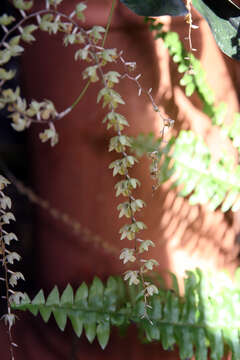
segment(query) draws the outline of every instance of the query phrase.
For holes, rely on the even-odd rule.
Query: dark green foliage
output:
[[[180,85],[185,86],[185,92],[187,96],[191,96],[195,90],[198,94],[203,103],[205,112],[205,108],[213,106],[214,102],[214,96],[213,92],[209,87],[206,81],[206,75],[199,61],[195,57],[194,55],[186,51],[177,33],[168,31],[170,32],[158,32],[155,38],[162,38],[165,44],[169,51],[169,53],[172,57],[173,61],[178,64],[178,71],[183,74],[183,75],[180,81]],[[193,70],[191,73],[189,70],[191,67]],[[208,115],[213,116],[213,113]]]
[[[214,37],[218,45],[223,52],[229,56],[238,60],[240,60],[240,35],[239,31],[240,23],[240,9],[228,1],[220,1],[198,0],[193,0],[193,4],[196,9],[202,14],[209,24]]]
[[[183,44],[180,39],[178,34],[175,32],[162,32],[162,24],[155,19],[149,18],[144,19],[149,25],[149,29],[156,32],[155,37],[157,39],[161,38],[168,49],[173,61],[178,65],[178,73],[183,74],[179,84],[185,87],[185,92],[186,96],[191,96],[195,91],[198,95],[203,105],[203,111],[211,118],[212,124],[218,126],[222,129],[222,133],[230,139],[234,147],[238,148],[239,153],[240,151],[240,113],[235,113],[231,126],[224,124],[224,120],[227,110],[227,104],[222,102],[216,106],[214,93],[206,81],[207,76],[205,71],[202,67],[200,62],[193,54],[186,51]]]
[[[42,289],[31,302],[26,294],[20,304],[11,306],[17,310],[30,310],[35,316],[39,312],[46,323],[52,313],[59,328],[63,331],[66,324],[67,318],[71,321],[74,331],[79,338],[84,327],[86,337],[91,344],[96,337],[102,349],[106,347],[109,340],[112,325],[120,327],[125,327],[134,322],[147,342],[160,341],[164,349],[172,349],[176,344],[179,349],[180,358],[184,360],[195,355],[196,360],[206,360],[209,349],[211,359],[221,360],[225,350],[232,353],[232,359],[240,359],[240,351],[239,335],[240,325],[240,294],[239,269],[236,273],[237,284],[235,286],[226,275],[205,276],[198,268],[195,272],[188,271],[184,283],[185,292],[184,297],[180,297],[176,277],[172,274],[173,290],[168,290],[164,288],[159,288],[159,294],[151,297],[147,308],[148,316],[143,317],[145,307],[140,287],[129,286],[119,277],[109,277],[105,286],[97,276],[89,287],[83,282],[74,295],[72,287],[68,285],[61,296],[56,286],[45,300]]]
[[[193,5],[207,21],[210,27],[214,37],[218,45],[223,52],[229,56],[238,60],[240,60],[240,36],[239,32],[240,18],[240,8],[229,1],[192,0]],[[172,15],[170,16],[186,15],[187,10],[182,0],[122,0],[120,1],[137,14],[143,16],[153,16]]]
[[[175,16],[186,15],[187,11],[187,10],[182,0],[119,0],[123,3],[130,9],[136,13],[136,14],[144,16],[157,16],[168,15]]]

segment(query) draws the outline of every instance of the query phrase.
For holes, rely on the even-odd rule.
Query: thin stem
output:
[[[109,15],[106,29],[102,43],[102,47],[104,47],[106,40],[108,34],[112,19],[116,3],[116,0],[113,0],[112,3],[111,9]]]
[[[2,257],[2,266],[4,270],[5,276],[4,274],[5,282],[6,295],[7,309],[7,314],[10,315],[11,315],[11,308],[9,296],[9,292],[8,275],[8,268],[7,266],[5,253],[6,253],[5,245],[2,236],[2,227],[0,224],[0,246]],[[10,343],[9,349],[11,360],[14,360],[13,341],[10,324],[8,327],[8,331],[9,345]]]
[[[114,11],[116,3],[117,0],[113,0],[111,8],[109,15],[107,24],[106,29],[102,43],[102,48],[104,47],[107,37],[110,27]],[[89,79],[87,83],[77,98],[74,102],[70,107],[71,110],[78,104],[85,94],[91,82]]]
[[[106,29],[102,43],[102,48],[104,47],[107,37],[111,23],[115,7],[116,3],[116,0],[113,0],[111,8],[109,15],[107,24]],[[71,111],[77,105],[85,94],[91,82],[89,79],[87,83],[77,98],[74,102],[70,107]]]
[[[74,102],[70,107],[71,110],[73,110],[73,109],[79,102],[82,98],[86,92],[91,82],[91,80],[88,80],[88,81],[77,98]]]

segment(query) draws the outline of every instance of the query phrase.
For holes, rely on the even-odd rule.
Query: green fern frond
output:
[[[147,134],[140,133],[138,136],[131,138],[132,151],[136,154],[137,157],[141,157],[147,153],[151,153],[157,150],[158,150],[159,147],[161,143],[161,139],[156,139],[155,135],[151,132]]]
[[[232,354],[232,360],[240,359],[240,344],[239,340],[240,320],[240,280],[235,286],[225,274],[221,274],[216,282],[216,273],[212,278],[203,274],[198,268],[195,272],[188,271],[184,283],[185,293],[183,298],[179,294],[176,277],[172,274],[173,284],[173,290],[159,289],[158,295],[152,296],[149,301],[148,318],[143,318],[145,307],[141,289],[137,286],[129,286],[119,277],[110,277],[105,285],[96,276],[89,287],[83,282],[74,295],[72,287],[68,285],[61,296],[56,286],[45,300],[42,289],[31,302],[26,294],[19,304],[13,304],[12,307],[17,310],[28,310],[36,316],[39,312],[46,323],[52,313],[59,328],[63,331],[68,318],[71,322],[74,331],[79,338],[84,328],[87,339],[91,342],[96,338],[103,350],[108,343],[112,326],[120,327],[135,323],[147,342],[160,341],[164,349],[172,349],[176,344],[179,349],[180,358],[184,360],[195,355],[196,360],[206,360],[209,348],[211,352],[211,359],[218,360],[222,359],[225,349]],[[239,281],[239,269],[235,275]]]
[[[170,31],[166,32],[162,31],[162,24],[157,21],[156,19],[146,18],[146,22],[149,23],[149,29],[156,32],[155,39],[161,38],[167,48],[172,59],[178,66],[178,71],[182,76],[180,81],[180,85],[185,87],[185,94],[189,97],[195,92],[197,93],[203,105],[203,112],[207,114],[211,118],[212,124],[220,127],[225,135],[231,140],[234,147],[238,148],[240,154],[240,114],[235,112],[233,122],[230,126],[223,125],[227,110],[227,103],[222,102],[217,105],[215,103],[215,98],[214,93],[208,84],[206,78],[206,73],[198,59],[191,53],[187,51],[179,37],[178,33]]]
[[[189,201],[191,205],[209,203],[209,209],[213,211],[221,205],[221,211],[225,212],[229,210],[236,211],[240,210],[240,166],[235,166],[233,159],[227,157],[223,157],[217,162],[212,161],[210,152],[207,146],[204,142],[201,137],[196,136],[192,131],[181,131],[176,140],[173,136],[165,147],[159,146],[159,140],[154,139],[151,134],[145,136],[142,134],[132,141],[134,151],[139,155],[148,152],[150,148],[155,151],[158,161],[158,168],[155,175],[158,185],[163,183],[174,177],[173,187],[181,186],[182,188],[178,195],[185,197],[189,195]]]

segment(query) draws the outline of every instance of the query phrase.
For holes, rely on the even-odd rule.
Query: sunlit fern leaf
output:
[[[154,155],[154,159],[158,161],[158,168],[154,175],[158,185],[159,185],[173,178],[172,187],[180,188],[178,195],[184,197],[188,196],[188,200],[191,205],[208,203],[208,208],[213,211],[221,205],[221,211],[225,212],[229,210],[236,211],[240,208],[240,165],[234,165],[234,159],[223,157],[217,162],[213,162],[209,149],[202,139],[191,131],[181,131],[176,139],[173,136],[167,144],[159,144],[159,140],[152,139],[153,147],[155,146]],[[133,145],[136,143],[138,148],[141,148],[141,154],[144,153],[144,137],[142,134]],[[145,149],[146,154],[148,149]]]
[[[221,360],[225,350],[232,353],[232,359],[240,359],[240,344],[239,340],[240,320],[240,290],[239,281],[235,284],[224,274],[210,276],[210,274],[204,275],[200,269],[193,271],[187,271],[184,283],[185,292],[183,296],[178,295],[178,283],[176,277],[172,274],[173,284],[173,290],[163,288],[159,288],[159,294],[151,297],[149,301],[148,318],[144,317],[145,309],[143,296],[138,296],[141,289],[137,286],[129,286],[118,277],[110,277],[104,285],[96,276],[89,288],[84,282],[74,294],[72,287],[68,285],[60,298],[57,286],[52,290],[46,301],[42,290],[31,302],[26,294],[19,305],[12,304],[13,308],[19,310],[28,310],[36,315],[40,312],[45,322],[49,320],[49,314],[53,314],[59,329],[64,330],[68,318],[71,322],[75,333],[79,338],[82,334],[84,328],[86,337],[91,344],[96,337],[103,350],[109,341],[112,325],[125,328],[131,323],[135,323],[141,334],[145,334],[145,338],[147,342],[159,341],[165,350],[173,349],[176,344],[179,349],[180,359],[184,360],[193,356],[198,360],[206,360],[209,349],[211,359]],[[240,269],[235,273],[238,280]]]

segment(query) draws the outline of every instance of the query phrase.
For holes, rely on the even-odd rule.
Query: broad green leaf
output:
[[[107,284],[104,291],[104,308],[107,308],[108,311],[114,311],[116,310],[118,294],[118,285],[116,279],[113,277],[109,277],[107,281]]]
[[[187,10],[182,0],[119,0],[123,3],[130,9],[136,13],[137,14],[143,16],[157,16],[168,15],[175,16],[186,15],[187,11]]]
[[[103,351],[108,343],[110,335],[110,326],[109,322],[104,322],[99,324],[98,325],[96,330],[97,336],[97,338],[100,345]]]
[[[178,280],[175,274],[171,273],[170,274],[172,282],[172,287],[175,292],[177,296],[180,296],[179,286],[178,284]]]
[[[60,303],[59,296],[59,292],[57,286],[55,286],[49,295],[46,302],[46,305],[50,306],[55,305],[59,305]]]
[[[0,80],[10,80],[14,77],[16,72],[12,70],[7,71],[3,68],[0,68]]]
[[[159,326],[154,324],[155,323],[151,323],[148,321],[144,321],[144,325],[145,335],[148,342],[152,342],[154,340],[160,340],[160,328]]]
[[[204,329],[200,328],[195,328],[197,329],[194,329],[193,335],[196,348],[195,353],[196,360],[207,360],[207,356],[208,352],[207,349],[206,338],[205,334]]]
[[[32,303],[32,304],[36,305],[40,305],[45,304],[45,299],[44,295],[43,290],[40,290],[33,300]]]
[[[89,342],[92,343],[96,335],[96,323],[94,322],[90,323],[85,324],[87,323],[84,324],[85,334]]]
[[[193,344],[192,329],[188,327],[189,328],[185,328],[184,327],[180,328],[177,328],[176,331],[176,335],[178,339],[178,342],[180,359],[183,360],[190,358],[190,360],[193,356]]]
[[[179,305],[179,300],[178,298],[172,291],[168,290],[167,293],[166,302],[163,311],[163,319],[169,322],[177,322],[179,319],[180,312]]]
[[[26,10],[24,11],[30,10],[33,5],[33,1],[16,0],[13,0],[13,5],[17,8],[21,10]]]
[[[103,295],[104,289],[103,284],[99,278],[97,277],[95,277],[90,287],[89,294],[89,305],[97,309],[102,308],[103,304]]]
[[[54,310],[53,313],[54,317],[59,328],[63,331],[64,331],[66,325],[67,319],[67,311],[63,309],[56,309],[58,310]]]
[[[0,16],[0,25],[8,26],[8,25],[13,23],[15,20],[16,19],[12,16],[6,15],[8,14],[2,14],[4,15]]]
[[[235,212],[239,210],[240,208],[240,200],[238,197],[238,199],[235,203],[232,208],[232,211]]]
[[[62,294],[60,303],[62,304],[60,305],[72,305],[73,303],[73,290],[70,284],[69,283]]]
[[[39,310],[37,305],[28,304],[30,305],[27,307],[30,312],[35,316],[37,315]]]
[[[174,344],[176,343],[174,333],[174,326],[172,325],[164,325],[166,324],[162,325],[160,330],[161,332],[161,337],[162,345],[164,350],[168,350],[172,349]]]
[[[29,304],[30,304],[31,301],[27,293],[24,293],[24,298],[22,298],[21,302],[21,306],[23,306]]]
[[[222,331],[221,329],[213,328],[209,328],[208,331],[208,337],[210,341],[211,353],[211,360],[221,360],[224,354],[224,347],[222,335]]]
[[[109,277],[106,286],[96,277],[90,287],[91,309],[87,306],[83,309],[83,304],[87,305],[88,289],[85,283],[80,286],[73,303],[73,292],[71,286],[67,286],[62,295],[60,301],[57,287],[54,288],[48,297],[46,305],[42,290],[37,294],[31,304],[28,297],[23,298],[19,304],[12,304],[13,309],[24,310],[28,309],[36,316],[39,310],[44,320],[48,321],[52,310],[58,326],[63,331],[66,325],[68,316],[77,336],[81,337],[83,326],[89,342],[93,341],[96,335],[100,346],[104,349],[108,342],[110,333],[110,324],[126,329],[131,322],[136,323],[146,341],[160,340],[164,349],[171,350],[176,343],[180,352],[180,358],[184,360],[193,356],[198,360],[206,360],[209,351],[210,358],[214,360],[221,360],[225,350],[232,351],[232,360],[240,359],[239,326],[239,311],[240,297],[238,279],[236,285],[229,280],[226,274],[219,275],[215,274],[211,277],[205,275],[199,268],[194,271],[188,271],[186,275],[184,296],[178,296],[178,290],[175,276],[173,276],[175,291],[167,290],[163,287],[158,289],[158,294],[149,298],[147,309],[143,299],[143,290],[141,286],[127,286],[120,277]],[[95,295],[103,304],[101,308],[92,300]],[[146,309],[150,320],[143,318]],[[239,271],[236,271],[236,280],[239,276]]]
[[[221,211],[224,212],[228,211],[232,206],[236,199],[239,193],[238,190],[234,189],[235,190],[230,191],[226,198],[221,207]]]
[[[41,307],[40,307],[39,311],[44,321],[45,322],[47,323],[51,315],[52,310],[51,307],[49,307],[45,305]]]
[[[207,21],[210,27],[214,37],[218,45],[223,52],[229,56],[235,59],[240,60],[239,34],[240,18],[240,10],[228,1],[217,1],[197,0],[193,0],[192,2],[194,6],[201,14]]]
[[[224,330],[224,338],[226,342],[230,347],[230,348],[232,351],[232,360],[238,360],[240,357],[240,352],[239,333],[239,329],[235,328],[236,329],[227,328],[225,329]]]
[[[85,308],[89,307],[88,306],[88,288],[85,282],[84,281],[78,289],[76,293],[74,303],[75,301],[76,305],[79,305]]]
[[[161,320],[162,316],[162,306],[160,298],[157,296],[152,296],[149,301],[149,306],[150,304],[151,308],[149,308],[148,313],[149,316],[152,321],[157,321]]]
[[[79,314],[72,314],[74,315],[69,315],[69,317],[71,321],[73,328],[77,336],[80,337],[82,333],[83,327],[83,322],[78,315]]]

